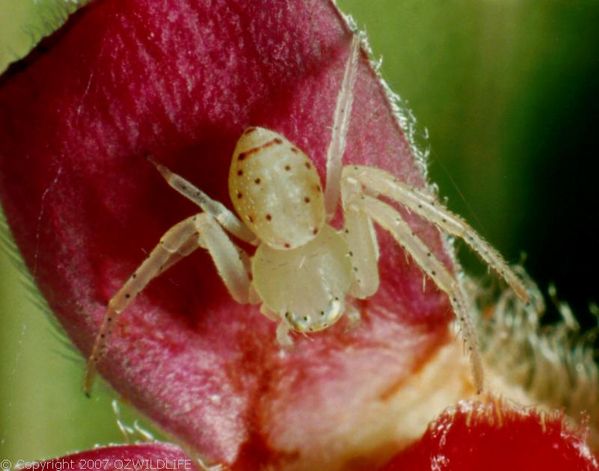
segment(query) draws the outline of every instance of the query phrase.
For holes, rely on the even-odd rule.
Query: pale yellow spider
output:
[[[367,166],[341,166],[351,110],[360,52],[360,41],[354,37],[337,101],[326,167],[326,186],[323,194],[320,178],[310,159],[283,136],[271,130],[255,127],[248,128],[239,139],[233,154],[229,177],[230,197],[238,216],[181,177],[158,164],[157,168],[170,185],[202,208],[202,212],[186,219],[169,229],[147,258],[118,291],[110,301],[88,362],[84,389],[89,392],[97,362],[101,358],[112,326],[117,318],[152,279],[199,247],[205,248],[211,256],[222,279],[233,299],[239,303],[260,303],[262,313],[278,323],[277,338],[281,345],[290,344],[289,331],[314,332],[327,328],[336,322],[344,312],[355,313],[347,299],[365,299],[377,292],[379,284],[378,263],[378,245],[373,221],[389,232],[437,286],[447,294],[457,317],[462,336],[469,353],[476,387],[482,391],[483,375],[475,334],[470,320],[468,302],[458,279],[414,233],[396,209],[376,197],[381,195],[402,205],[449,234],[460,237],[511,286],[523,301],[528,301],[528,294],[522,283],[498,253],[461,219],[444,208],[434,196],[423,190],[407,186],[385,171]],[[329,223],[337,208],[341,196],[344,224],[343,230],[336,230]],[[236,245],[226,233],[258,247],[252,257]]]

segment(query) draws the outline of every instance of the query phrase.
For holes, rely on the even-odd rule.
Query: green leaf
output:
[[[4,71],[11,63],[22,58],[37,45],[40,40],[57,30],[66,20],[68,16],[89,0],[1,0],[0,5],[0,74]]]

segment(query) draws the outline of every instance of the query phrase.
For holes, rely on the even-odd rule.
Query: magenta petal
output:
[[[195,471],[200,469],[195,462],[190,458],[179,448],[173,445],[158,443],[149,443],[147,444],[112,446],[99,448],[40,462],[26,464],[18,469],[23,470],[37,470],[102,471],[147,471],[151,470],[176,471]]]
[[[44,296],[77,346],[88,355],[108,300],[170,226],[198,210],[168,187],[144,157],[149,153],[229,206],[226,184],[229,161],[236,140],[247,125],[262,125],[282,133],[312,156],[322,175],[336,98],[351,36],[336,8],[328,1],[97,0],[79,12],[25,62],[10,70],[0,83],[0,196],[18,245]],[[452,316],[445,297],[429,284],[423,291],[422,273],[386,235],[382,234],[381,287],[376,295],[360,305],[364,320],[352,331],[343,322],[323,333],[297,339],[291,352],[283,357],[275,341],[275,324],[260,314],[257,308],[238,305],[230,299],[208,256],[199,250],[150,285],[120,319],[100,371],[115,389],[167,430],[215,461],[261,465],[324,460],[332,465],[352,458],[353,450],[340,438],[363,426],[365,405],[378,401],[417,368],[447,339],[447,322]],[[364,58],[360,67],[346,161],[378,166],[417,186],[423,184],[423,177],[377,77]],[[433,228],[415,220],[415,230],[445,260],[439,236]]]

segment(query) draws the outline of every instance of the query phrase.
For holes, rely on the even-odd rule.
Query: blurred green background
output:
[[[422,148],[430,150],[430,178],[439,185],[441,194],[448,197],[448,205],[465,218],[511,261],[516,262],[526,255],[525,267],[544,289],[553,281],[562,300],[569,301],[587,328],[595,322],[589,312],[589,302],[599,301],[597,231],[599,215],[596,205],[599,200],[597,134],[599,103],[599,0],[338,0],[341,9],[352,14],[369,35],[375,57],[383,56],[382,74],[417,117],[417,133]],[[122,442],[107,390],[101,390],[89,401],[80,393],[83,364],[50,320],[35,304],[5,252],[0,257],[0,458],[33,460],[103,443]],[[0,71],[11,59],[23,55],[41,35],[55,27],[74,3],[62,0],[0,0]],[[460,253],[470,272],[482,274],[485,269],[461,247]],[[134,414],[126,411],[126,421],[133,422]],[[426,128],[431,138],[424,139]]]

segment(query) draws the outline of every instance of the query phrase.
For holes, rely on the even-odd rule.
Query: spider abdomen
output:
[[[292,249],[303,245],[315,238],[325,222],[325,213],[321,183],[317,172],[309,158],[283,136],[273,131],[257,127],[247,129],[239,139],[233,155],[229,176],[229,188],[231,200],[240,217],[261,241],[276,249]]]

